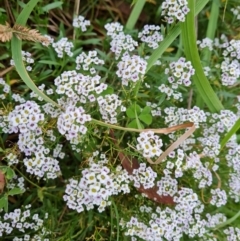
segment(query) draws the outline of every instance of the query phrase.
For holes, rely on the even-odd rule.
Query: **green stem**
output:
[[[23,177],[25,177],[23,178],[27,180],[27,181],[38,189],[40,189],[42,188],[27,178],[22,172],[17,169],[14,169]]]
[[[124,127],[111,124],[106,123],[95,119],[92,119],[91,122],[101,126],[113,129],[125,131],[135,132],[139,133],[143,131],[143,129],[139,129],[129,128]]]
[[[137,1],[134,5],[133,9],[130,15],[126,24],[126,29],[131,30],[133,29],[138,19],[145,4],[146,0],[137,0]]]

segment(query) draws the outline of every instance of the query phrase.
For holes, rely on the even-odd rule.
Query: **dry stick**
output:
[[[0,77],[2,77],[3,76],[14,68],[14,66],[11,66],[6,69],[0,72]]]
[[[158,164],[164,160],[169,154],[171,152],[175,149],[182,143],[194,132],[196,128],[194,124],[195,123],[185,123],[187,124],[182,124],[186,126],[185,128],[190,127],[184,134],[173,143],[171,145],[161,156],[154,162],[149,158],[147,158],[147,161],[152,164]],[[176,128],[176,126],[173,127]]]
[[[188,107],[186,108],[191,109],[192,101],[193,93],[193,89],[191,88],[189,93],[188,102]]]
[[[13,24],[15,23],[15,19],[12,13],[11,8],[9,4],[9,0],[5,0],[5,9],[6,7],[8,17],[12,25]]]

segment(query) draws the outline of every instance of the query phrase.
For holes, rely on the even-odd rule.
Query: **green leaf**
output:
[[[127,108],[126,113],[129,118],[137,118],[138,114],[142,113],[141,112],[141,107],[138,105],[134,103],[134,104]]]
[[[128,109],[127,107],[126,113],[129,118],[135,118],[135,112],[134,107],[133,109],[131,105]]]
[[[19,188],[14,188],[12,189],[8,192],[8,195],[14,196],[13,195],[21,194],[25,191]]]
[[[13,169],[9,167],[7,168],[6,177],[8,179],[12,179],[15,175],[15,173]]]
[[[113,94],[114,93],[114,89],[112,87],[108,86],[106,90],[102,91],[100,95],[103,96],[110,94]]]
[[[60,6],[64,3],[59,1],[58,2],[54,2],[46,5],[43,7],[42,8],[43,11],[46,12],[47,12],[52,9],[62,7]]]
[[[149,125],[152,123],[152,116],[149,114],[141,114],[137,117],[146,124]]]
[[[137,130],[138,127],[136,119],[134,119],[134,120],[130,122],[127,126],[129,128],[136,128]]]
[[[3,208],[5,212],[8,212],[8,197],[9,196],[5,195],[0,199],[0,209],[2,209]]]
[[[192,64],[194,69],[195,69],[195,73],[193,77],[194,83],[197,89],[203,100],[210,110],[212,112],[218,112],[224,108],[216,94],[212,88],[209,82],[204,73],[203,69],[199,55],[197,46],[196,41],[195,16],[194,12],[195,8],[195,1],[189,1],[188,4],[190,11],[187,15],[186,18],[185,22],[181,24],[182,30],[183,43],[186,57],[187,57],[187,60],[191,61]]]
[[[145,106],[142,111],[141,114],[149,114],[151,111],[151,107],[147,106]]]

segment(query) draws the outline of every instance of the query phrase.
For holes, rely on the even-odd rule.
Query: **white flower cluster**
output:
[[[46,176],[46,178],[53,179],[57,177],[60,173],[60,168],[56,159],[49,157],[45,157],[50,153],[50,149],[44,146],[44,141],[41,128],[39,127],[39,123],[44,120],[44,116],[41,112],[40,107],[33,101],[28,101],[23,104],[16,106],[14,110],[8,114],[8,133],[16,132],[20,131],[19,135],[18,146],[21,151],[25,153],[26,156],[33,156],[30,158],[24,158],[23,162],[27,169],[27,172],[34,174],[39,178]]]
[[[122,101],[118,99],[119,97],[118,95],[114,94],[111,94],[107,95],[103,96],[105,97],[99,96],[97,99],[98,104],[99,106],[100,112],[102,116],[103,120],[104,120],[108,123],[115,124],[117,123],[117,119],[116,117],[118,113],[117,110],[120,106],[121,110],[121,111],[125,111],[127,109],[123,106],[122,105]]]
[[[131,35],[125,35],[123,31],[123,26],[118,23],[109,23],[105,25],[105,29],[107,30],[107,36],[110,36],[112,39],[110,43],[111,49],[110,47],[111,51],[115,54],[116,61],[120,57],[122,53],[127,53],[131,52],[136,49],[136,48],[138,45],[138,43],[132,39]]]
[[[6,97],[6,93],[7,95],[10,91],[10,85],[7,84],[4,80],[5,79],[0,78],[0,86],[2,86],[3,87],[1,91],[2,93],[0,95],[0,99],[4,100]]]
[[[223,214],[221,213],[217,213],[213,215],[210,215],[208,212],[206,215],[207,220],[207,224],[208,228],[212,228],[216,227],[216,225],[223,223],[226,221],[227,221],[227,217]]]
[[[87,26],[90,26],[91,25],[90,21],[85,19],[83,16],[79,15],[79,16],[74,17],[73,22],[73,27],[78,28],[80,28],[82,32],[88,31],[87,30]]]
[[[194,76],[195,71],[192,66],[190,61],[186,61],[186,59],[182,57],[181,58],[177,60],[179,61],[169,63],[169,68],[165,68],[165,74],[168,75],[168,81],[170,85],[170,87],[164,84],[163,84],[158,88],[161,92],[166,94],[168,98],[169,99],[172,95],[174,99],[182,101],[182,95],[181,93],[176,91],[176,89],[180,86],[178,85],[183,85],[187,87],[191,85],[191,81],[190,79],[193,74]]]
[[[180,211],[183,213],[193,214],[194,212],[197,213],[202,213],[204,208],[204,206],[199,200],[197,195],[192,189],[188,188],[184,188],[182,187],[177,193],[174,197],[174,202],[177,203],[175,210]]]
[[[147,66],[147,62],[143,59],[140,57],[136,55],[131,56],[127,55],[124,55],[121,60],[117,65],[118,69],[116,73],[118,77],[120,77],[122,80],[122,84],[128,86],[129,82],[131,82],[136,83],[137,81],[142,80],[146,71]]]
[[[155,136],[153,131],[145,131],[147,132],[142,132],[137,139],[138,144],[136,146],[137,150],[142,152],[144,157],[147,158],[159,157],[160,156],[162,152],[161,148],[163,145],[162,141],[156,134]]]
[[[32,58],[31,57],[31,53],[21,50],[23,51],[21,51],[22,55],[22,59],[24,63],[25,61],[28,65],[26,66],[26,70],[29,71],[33,70],[32,69],[32,66],[30,66],[34,63],[34,59]],[[10,65],[14,66],[15,64],[14,60],[12,58],[10,61]]]
[[[220,144],[221,138],[220,134],[229,131],[233,125],[234,125],[238,118],[234,113],[228,110],[221,110],[219,114],[215,113],[214,114],[206,113],[209,116],[208,120],[211,124],[211,126],[209,127],[204,128],[202,132],[203,136],[198,137],[197,140],[200,141],[201,145],[203,148],[203,154],[212,158],[217,157],[217,156],[220,152],[221,145]]]
[[[157,173],[153,171],[151,167],[146,167],[146,163],[140,163],[140,164],[139,168],[135,169],[134,168],[131,176],[130,174],[130,178],[134,183],[134,185],[136,188],[140,188],[141,184],[144,188],[145,189],[152,188],[155,184],[154,182],[157,176]]]
[[[17,157],[18,156],[12,153],[9,153],[6,157],[8,164],[8,166],[10,166],[18,163],[19,161]]]
[[[97,51],[90,51],[89,50],[88,55],[84,52],[83,52],[79,55],[76,58],[76,65],[77,63],[76,69],[78,70],[82,69],[86,71],[90,70],[91,75],[96,74],[96,70],[94,65],[99,66],[104,64],[104,62],[103,60],[98,58],[97,55]]]
[[[42,42],[40,43],[44,46],[48,46],[48,45],[53,43],[54,42],[54,38],[46,34],[44,35],[43,36],[48,39],[48,42]]]
[[[118,22],[114,22],[112,23],[108,23],[104,26],[107,31],[107,36],[110,36],[112,38],[116,37],[119,33],[123,32],[124,27]]]
[[[197,40],[197,45],[199,45],[200,49],[203,49],[207,47],[211,52],[213,49],[213,40],[209,38],[205,38],[203,39],[201,40],[203,41]]]
[[[228,167],[231,167],[230,177],[228,181],[230,190],[229,193],[229,195],[236,203],[240,201],[240,145],[235,142],[236,141],[230,141],[232,142],[228,142],[227,146],[229,147],[228,154],[227,152],[226,158]]]
[[[116,195],[121,192],[125,193],[129,193],[130,191],[128,184],[129,182],[129,176],[126,170],[122,169],[122,166],[117,166],[115,173],[111,172],[109,168],[106,165],[108,161],[104,154],[100,154],[100,160],[96,163],[94,163],[92,156],[89,160],[89,168],[85,168],[82,172],[82,178],[78,181],[70,178],[70,182],[67,186],[63,198],[67,203],[68,207],[75,210],[79,213],[83,211],[85,206],[87,210],[93,209],[94,205],[98,206],[98,211],[101,212],[105,210],[106,206],[109,206],[112,202],[108,200],[112,195]]]
[[[35,153],[35,157],[29,158],[25,158],[24,157],[23,162],[27,169],[26,170],[28,173],[36,175],[39,178],[50,179],[54,179],[58,177],[61,173],[60,167],[59,166],[59,162],[54,158],[50,157],[46,157],[39,151]]]
[[[30,96],[33,100],[35,98],[40,101],[43,101],[43,99],[40,95],[33,91],[30,93]],[[38,89],[42,91],[43,92],[46,86],[44,85],[46,84],[42,84],[38,86]],[[50,95],[51,94],[48,90],[47,93],[47,95]]]
[[[163,37],[162,34],[158,31],[160,31],[160,27],[159,26],[151,25],[145,25],[143,30],[140,33],[139,31],[138,37],[141,41],[145,43],[151,48],[156,49],[159,45],[159,41],[160,43],[163,39]]]
[[[96,100],[95,95],[100,94],[102,91],[107,89],[107,84],[103,83],[100,83],[101,76],[97,75],[93,76],[85,75],[79,73],[79,74],[75,71],[65,71],[59,76],[54,80],[54,83],[57,88],[56,89],[56,93],[63,95],[72,100],[76,103],[79,101],[81,103],[86,103],[87,101],[87,97],[90,102],[94,102]],[[64,104],[67,100],[63,100]]]
[[[211,191],[212,197],[210,202],[211,204],[217,206],[215,207],[220,207],[225,205],[227,202],[227,195],[225,191],[226,190],[222,190],[219,188],[215,189],[212,189]]]
[[[234,40],[234,39],[229,42],[224,42],[226,43],[222,44],[224,60],[223,61],[221,64],[221,68],[222,72],[221,79],[223,85],[226,86],[234,85],[238,80],[240,76],[240,40]]]
[[[186,0],[164,0],[162,4],[162,13],[161,15],[165,17],[165,18],[169,24],[173,23],[176,19],[182,22],[186,21],[185,20],[185,17],[190,10],[188,7],[188,1]]]
[[[184,167],[183,166],[184,171],[190,170],[193,172],[193,176],[197,183],[198,180],[199,182],[198,187],[200,188],[204,188],[207,186],[211,186],[212,184],[213,179],[212,174],[210,169],[209,171],[208,165],[204,166],[204,163],[202,163],[197,153],[193,152],[194,153],[190,153],[186,160],[186,163]]]
[[[12,99],[16,102],[18,102],[22,104],[23,103],[27,101],[22,97],[21,98],[20,94],[13,93],[12,95]]]
[[[236,241],[240,240],[240,228],[236,227],[229,227],[223,231],[227,236],[227,239],[225,240],[230,241]]]
[[[171,161],[167,161],[166,169],[164,170],[164,174],[166,175],[170,175],[172,171],[172,170],[175,166],[175,172],[174,170],[175,178],[183,177],[183,163],[185,156],[184,151],[182,149],[178,148],[178,149],[169,153],[168,157],[174,159],[175,162]]]
[[[225,58],[221,65],[221,69],[223,73],[222,72],[221,78],[222,84],[225,86],[230,86],[235,84],[239,78],[240,76],[240,65],[239,61],[235,60],[231,61],[230,60],[229,58]]]
[[[172,196],[172,197],[177,193],[178,189],[178,184],[177,180],[172,178],[168,175],[165,175],[167,176],[161,178],[161,180],[157,182],[158,189],[157,193],[161,196]]]
[[[5,234],[6,234],[10,235],[13,231],[17,230],[23,233],[25,233],[29,230],[39,231],[44,229],[44,219],[48,218],[48,214],[46,212],[45,217],[46,218],[42,219],[41,219],[38,214],[31,214],[30,209],[31,205],[28,205],[23,208],[26,210],[16,209],[12,212],[5,213],[5,214],[0,217],[0,237],[1,237]],[[45,230],[45,235],[49,235],[49,231]],[[27,238],[30,235],[26,235],[26,240],[31,240]],[[19,239],[14,239],[14,240],[18,240]]]
[[[54,43],[52,43],[52,46],[56,52],[59,58],[63,58],[65,52],[69,57],[73,56],[73,52],[71,52],[71,48],[73,48],[73,43],[67,40],[69,39],[65,37],[63,38],[61,38],[58,42]]]
[[[155,211],[150,208],[145,207],[141,207],[141,212],[148,213],[144,215],[145,219],[150,215],[150,219],[144,223],[140,221],[135,217],[131,217],[130,221],[125,224],[122,220],[121,225],[127,229],[125,235],[132,237],[131,241],[135,241],[141,238],[141,240],[152,241],[166,240],[169,241],[178,241],[182,240],[183,235],[187,235],[190,237],[203,237],[204,234],[207,233],[207,222],[200,219],[200,214],[203,210],[204,205],[201,205],[196,194],[190,189],[183,189],[178,192],[179,197],[175,199],[177,203],[175,210],[168,208],[168,207],[162,210],[158,206]]]
[[[231,8],[231,10],[234,16],[235,15],[238,21],[239,19],[240,21],[240,6],[236,6],[235,8]]]
[[[13,178],[7,181],[7,185],[6,186],[9,192],[11,189],[18,188],[19,188],[23,191],[21,192],[25,192],[26,191],[24,183],[24,179],[23,177],[19,177],[17,175],[13,176]]]
[[[168,78],[169,83],[170,83],[172,88],[175,89],[179,88],[178,87],[178,85],[190,86],[191,84],[191,83],[190,79],[193,74],[194,76],[195,71],[192,66],[190,61],[186,61],[186,59],[182,57],[175,62],[171,62],[169,65],[169,68],[166,68],[165,71],[165,75],[166,73],[169,77]]]
[[[192,109],[188,109],[172,107],[168,107],[164,109],[164,111],[167,115],[165,118],[165,123],[170,125],[168,126],[172,126],[180,124],[181,124],[187,121],[193,122],[195,124],[196,128],[198,128],[200,123],[204,123],[207,121],[207,117],[205,112],[198,107],[196,106],[195,105]]]
[[[28,101],[22,104],[18,105],[17,105],[13,111],[9,113],[8,117],[9,125],[9,133],[15,132],[16,134],[19,130],[20,133],[25,133],[30,131],[35,132],[38,130],[38,126],[39,122],[44,121],[44,116],[41,112],[40,107],[33,101]]]
[[[70,140],[70,144],[71,143],[77,144],[79,140],[80,135],[85,135],[87,131],[87,126],[86,128],[85,123],[91,121],[91,116],[87,114],[85,114],[85,110],[80,106],[81,107],[68,106],[65,110],[65,111],[60,114],[58,118],[57,125],[59,132],[63,135],[65,135],[67,140]]]
[[[152,107],[151,108],[151,115],[154,116],[161,116],[161,108],[157,105],[159,104],[148,102],[146,102],[146,106]]]

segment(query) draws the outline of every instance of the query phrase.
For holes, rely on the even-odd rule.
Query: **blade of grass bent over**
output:
[[[218,112],[224,108],[210,84],[204,73],[200,59],[196,42],[196,38],[195,29],[194,19],[195,1],[192,0],[188,2],[188,6],[190,10],[191,11],[187,14],[185,22],[181,24],[184,48],[186,57],[192,63],[193,67],[195,70],[195,75],[192,77],[199,93],[211,112]]]
[[[60,108],[60,106],[41,91],[40,91],[31,79],[28,74],[25,68],[24,64],[22,60],[22,52],[21,54],[22,46],[22,41],[20,40],[15,36],[13,36],[11,43],[12,52],[12,56],[15,64],[15,67],[18,73],[27,86],[46,101]],[[18,17],[16,21],[16,24],[23,25],[25,25],[33,9],[38,2],[40,0],[32,0],[28,2],[28,3],[22,11]]]

